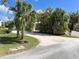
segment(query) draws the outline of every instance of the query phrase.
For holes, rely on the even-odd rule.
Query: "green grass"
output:
[[[16,35],[11,33],[9,34],[0,34],[0,56],[3,55],[7,54],[8,52],[9,54],[9,49],[11,48],[15,48],[22,45],[26,47],[26,49],[29,49],[34,47],[40,42],[35,38],[27,36],[24,37],[24,39],[26,42],[27,43],[22,43],[21,40],[20,41],[17,37],[16,39]]]
[[[5,28],[0,28],[0,34],[4,34],[7,33],[8,30]]]

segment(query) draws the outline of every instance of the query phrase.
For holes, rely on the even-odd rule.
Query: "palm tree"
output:
[[[27,21],[29,17],[28,13],[29,15],[32,7],[31,4],[27,4],[25,1],[15,0],[15,7],[11,8],[12,12],[13,10],[15,14],[15,24],[17,31],[17,38],[19,38],[20,36],[20,31],[21,29],[21,39],[25,38],[24,37],[25,24],[26,20]],[[2,2],[4,5],[7,1],[8,0],[2,0]]]
[[[19,37],[20,35],[19,31],[21,30],[21,38],[22,40],[24,36],[25,25],[25,21],[27,17],[28,19],[27,15],[31,10],[31,6],[32,8],[31,4],[27,4],[25,1],[21,2],[19,1],[21,0],[15,0],[16,2],[16,6],[13,8],[10,9],[13,10],[15,13],[15,23],[17,31],[17,37]]]
[[[21,4],[21,19],[20,17],[21,21],[21,39],[25,38],[23,37],[24,35],[25,25],[26,17],[28,20],[28,18],[27,14],[30,13],[32,6],[31,5],[24,2]]]
[[[16,15],[14,16],[16,16],[15,19],[15,23],[17,31],[17,37],[19,37],[20,24],[19,21],[20,23],[19,19],[20,15],[20,8],[21,6],[19,0],[15,0],[16,2],[16,6],[15,7],[10,9],[10,10],[14,11]],[[1,0],[2,4],[6,5],[6,4],[8,0],[2,0],[2,2]]]
[[[11,10],[15,12],[15,24],[17,31],[17,37],[18,39],[20,35],[19,30],[20,32],[20,22],[19,17],[21,16],[20,13],[21,15],[20,9],[21,5],[19,0],[15,0],[16,4],[14,8],[11,8]]]

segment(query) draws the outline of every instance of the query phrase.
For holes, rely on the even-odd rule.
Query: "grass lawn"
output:
[[[27,43],[22,43],[17,37],[16,39],[16,34],[9,33],[11,34],[0,34],[0,56],[4,55],[9,54],[10,51],[8,50],[11,48],[16,48],[20,46],[24,46],[26,48],[24,49],[29,49],[34,47],[40,42],[35,38],[27,36],[24,37],[24,39],[26,42]],[[22,51],[21,49],[20,51]],[[17,50],[16,52],[18,52]]]

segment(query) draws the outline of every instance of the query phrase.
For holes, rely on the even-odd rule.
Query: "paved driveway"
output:
[[[79,38],[70,38],[64,37],[54,36],[42,34],[32,33],[28,33],[25,35],[36,37],[40,42],[40,44],[35,48],[28,51],[26,51],[19,53],[10,55],[3,57],[0,58],[1,59],[79,59]]]

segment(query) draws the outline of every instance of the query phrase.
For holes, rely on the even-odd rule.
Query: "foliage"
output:
[[[0,28],[0,34],[3,34],[10,33],[7,28]]]
[[[65,15],[65,11],[59,8],[58,8],[52,13],[51,19],[53,20],[52,22],[54,23],[52,24],[53,34],[65,34],[66,31],[67,31],[68,28],[67,23],[68,22],[68,19],[65,16],[67,15]],[[65,16],[64,15],[65,15]],[[65,17],[65,18],[64,18]]]
[[[15,13],[15,23],[17,31],[17,36],[18,38],[20,34],[19,33],[20,29],[21,31],[21,38],[22,40],[24,36],[25,26],[26,18],[28,18],[27,14],[30,12],[32,7],[31,4],[28,4],[24,1],[22,2],[18,0],[16,0],[16,4],[14,8],[11,8],[11,11],[12,9]]]
[[[52,9],[51,8],[47,8],[47,9],[43,11],[43,13],[38,14],[38,19],[37,30],[40,30],[40,32],[49,33],[51,33],[51,30],[50,32],[51,28],[51,24],[50,21],[51,23],[50,18],[52,11]]]
[[[70,17],[69,25],[70,31],[71,31],[75,29],[74,27],[79,21],[79,12],[74,13],[74,12],[70,14],[69,13]]]
[[[20,35],[19,31],[21,30],[21,35],[21,39],[23,39],[24,33],[25,30],[30,31],[32,31],[36,25],[36,29],[40,31],[41,32],[47,33],[58,34],[64,34],[67,30],[68,32],[70,28],[70,33],[74,28],[75,25],[77,25],[75,24],[79,22],[79,12],[68,14],[70,15],[66,14],[66,12],[60,8],[57,8],[54,10],[53,11],[51,7],[49,7],[45,10],[41,10],[43,11],[40,13],[36,13],[36,11],[32,10],[34,11],[31,10],[32,6],[31,4],[27,3],[23,0],[24,1],[19,0],[15,0],[15,7],[12,7],[11,10],[14,11],[15,15],[15,24],[17,31],[17,37],[19,37]],[[6,5],[7,4],[7,0],[2,0],[2,4]],[[13,27],[9,24],[9,26],[8,24],[9,28]],[[37,21],[37,25],[35,24]]]
[[[77,23],[76,25],[75,23],[74,30],[79,32],[79,23]]]
[[[33,11],[31,11],[26,21],[26,29],[25,27],[26,31],[32,31],[34,27],[34,24],[36,20],[36,13],[33,9]]]
[[[5,27],[7,27],[10,31],[15,25],[14,21],[7,21],[9,22],[5,22]]]
[[[68,17],[65,13],[65,11],[59,8],[55,8],[57,9],[52,12],[52,9],[48,9],[43,13],[39,14],[42,16],[38,19],[40,19],[39,22],[40,22],[38,26],[38,28],[40,31],[41,32],[47,33],[58,34],[63,34],[67,31],[65,30],[68,30],[68,22],[67,24],[68,20]],[[50,11],[51,10],[51,12],[47,12]]]

